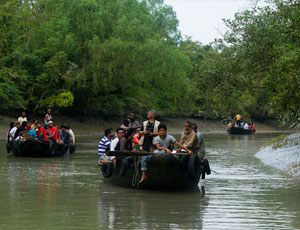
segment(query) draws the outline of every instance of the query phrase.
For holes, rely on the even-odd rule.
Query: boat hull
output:
[[[69,154],[70,150],[70,145],[59,144],[57,143],[52,143],[49,141],[45,142],[41,142],[35,139],[29,139],[27,140],[22,142],[18,141],[15,141],[11,143],[11,149],[15,156],[28,157],[60,157]]]
[[[255,133],[255,130],[250,130],[242,128],[236,127],[231,127],[229,130],[229,134],[245,135],[251,135]]]
[[[142,182],[143,183],[138,183],[140,179],[141,174],[141,170],[140,157],[126,157],[127,163],[127,167],[125,175],[121,175],[124,170],[122,162],[122,158],[118,157],[117,163],[110,178],[105,178],[106,181],[116,185],[124,187],[133,188],[153,190],[181,190],[192,189],[197,187],[203,167],[199,162],[197,171],[197,175],[190,175],[190,171],[188,169],[189,162],[190,157],[186,157],[182,160],[178,160],[176,157],[169,154],[157,154],[147,159],[147,166],[148,170],[146,172],[147,179]]]

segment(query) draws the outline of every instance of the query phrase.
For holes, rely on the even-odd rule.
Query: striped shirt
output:
[[[111,141],[105,136],[100,140],[100,141],[98,145],[98,152],[99,156],[101,156],[105,154],[106,150],[109,150],[110,148]]]

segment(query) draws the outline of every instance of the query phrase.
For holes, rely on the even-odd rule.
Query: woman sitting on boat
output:
[[[162,154],[163,153],[167,153],[171,154],[172,152],[172,147],[174,144],[178,146],[179,148],[183,149],[190,154],[193,154],[193,152],[181,144],[171,135],[167,135],[167,129],[166,125],[162,124],[161,123],[158,127],[159,132],[159,136],[156,136],[154,140],[154,142],[156,150],[154,150],[154,153],[158,153]],[[143,156],[141,162],[142,177],[141,178],[139,182],[140,183],[142,183],[147,177],[145,173],[145,172],[147,169],[147,162],[146,162],[148,158],[153,157],[150,155],[148,156]]]

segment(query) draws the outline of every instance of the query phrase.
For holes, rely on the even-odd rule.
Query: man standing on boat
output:
[[[203,159],[205,155],[205,147],[204,138],[201,132],[197,131],[197,126],[194,122],[192,125],[193,132],[194,131],[196,133],[199,143],[199,147],[198,156],[200,160],[204,160]]]
[[[27,120],[26,113],[24,110],[21,114],[21,115],[18,119],[18,120],[20,123],[21,125],[24,121],[29,122]]]
[[[241,115],[240,116],[238,112],[234,118],[234,120],[236,120],[238,127],[240,127],[241,119],[242,118]]]
[[[154,137],[159,135],[158,131],[158,127],[160,123],[159,121],[155,120],[156,115],[156,111],[154,110],[150,110],[149,112],[148,110],[147,116],[148,120],[143,122],[143,124],[140,132],[141,138],[139,142],[139,143],[143,148],[144,151],[150,151],[150,147],[153,143],[154,145]]]
[[[111,139],[114,135],[112,131],[112,128],[107,128],[104,133],[105,135],[100,141],[98,145],[98,151],[99,159],[98,163],[100,164],[110,162],[112,161],[112,158],[108,157],[106,154],[106,152],[110,150],[111,140]]]
[[[139,143],[143,148],[144,151],[150,152],[150,146],[153,146],[155,142],[154,143],[154,138],[159,135],[158,131],[158,127],[160,124],[160,122],[156,120],[155,119],[156,115],[156,111],[154,110],[150,110],[149,112],[148,110],[147,116],[148,120],[143,122],[143,124],[140,132],[141,138],[139,142]],[[144,181],[146,179],[145,170],[147,170],[147,168],[145,168],[145,163],[148,157],[150,156],[142,156],[141,160],[142,166],[141,168],[142,172],[142,176],[139,182],[140,183]]]
[[[192,129],[191,122],[187,121],[186,121],[184,125],[184,131],[181,136],[180,143],[181,144],[193,152],[193,154],[196,154],[198,152],[199,148],[199,142],[196,134]],[[177,152],[180,152],[182,149],[183,148],[178,148]]]
[[[129,126],[127,127],[134,129],[135,131],[140,128],[142,127],[140,126],[138,121],[136,120],[135,113],[132,112],[132,114],[131,112],[128,120],[129,122]]]

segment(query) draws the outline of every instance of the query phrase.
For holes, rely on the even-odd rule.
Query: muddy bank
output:
[[[117,117],[109,119],[106,119],[88,116],[83,118],[81,117],[70,117],[55,115],[54,113],[54,122],[58,125],[65,124],[65,123],[69,124],[76,134],[77,135],[102,135],[105,128],[110,128],[117,129],[122,123],[125,118],[123,117]],[[220,121],[207,121],[205,122],[201,119],[181,117],[173,118],[167,118],[161,117],[157,119],[163,123],[167,125],[169,133],[177,134],[182,132],[184,122],[188,120],[198,125],[198,130],[204,133],[213,132],[226,132],[227,126]],[[266,121],[262,123],[260,122],[255,122],[257,132],[270,132],[283,131],[288,130],[280,128],[278,123],[275,121]],[[4,116],[0,116],[0,136],[5,135],[8,129],[10,121],[15,121],[18,119],[14,117]],[[29,120],[30,124],[34,118],[42,122],[43,122],[43,117],[36,117]],[[141,123],[147,118],[140,118],[136,119]]]
[[[300,133],[295,133],[290,135],[280,137],[272,143],[269,144],[261,149],[256,155],[261,161],[270,166],[274,167],[287,173],[292,176],[300,177]]]

